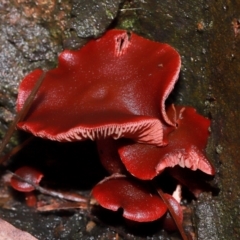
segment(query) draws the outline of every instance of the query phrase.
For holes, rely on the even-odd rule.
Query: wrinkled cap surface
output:
[[[176,50],[166,44],[151,41],[143,38],[133,33],[129,34],[122,30],[110,30],[99,39],[90,41],[78,51],[65,50],[60,54],[58,67],[47,72],[43,84],[38,92],[30,110],[24,121],[18,123],[19,128],[30,132],[37,136],[59,141],[72,141],[89,139],[93,140],[110,137],[117,139],[122,137],[134,139],[135,141],[158,145],[163,145],[163,139],[162,120],[171,125],[172,123],[167,117],[164,104],[167,97],[173,88],[178,76],[180,68],[180,57]],[[17,103],[17,111],[21,109],[35,83],[42,73],[42,70],[35,70],[24,78],[20,85]]]
[[[166,206],[158,195],[151,192],[147,187],[140,183],[123,176],[112,176],[114,177],[107,178],[99,183],[93,188],[92,193],[93,196],[101,206],[112,211],[116,211],[121,208],[123,209],[123,217],[127,218],[127,219],[139,222],[148,222],[153,221],[160,218],[165,214],[167,210]]]
[[[140,179],[151,179],[162,172],[166,167],[173,167],[176,165],[194,170],[198,169],[208,174],[213,175],[215,171],[213,167],[205,156],[205,150],[209,134],[210,120],[198,114],[194,108],[190,107],[186,107],[176,106],[174,109],[176,113],[176,128],[168,134],[168,146],[159,147],[150,145],[134,143],[123,146],[119,148],[120,158],[129,172],[134,176]],[[173,111],[170,107],[171,115]]]

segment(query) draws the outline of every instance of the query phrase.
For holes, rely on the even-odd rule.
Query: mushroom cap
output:
[[[148,222],[156,220],[160,218],[165,214],[167,210],[166,206],[158,195],[153,193],[146,187],[138,182],[121,175],[114,175],[110,177],[105,179],[99,183],[93,188],[92,193],[93,196],[100,205],[105,208],[114,211],[116,211],[121,208],[123,209],[123,217],[130,220],[138,222]]]
[[[168,134],[169,145],[163,147],[159,147],[150,145],[134,143],[123,146],[119,148],[119,154],[122,161],[129,172],[134,176],[140,179],[148,180],[153,178],[160,173],[167,167],[173,167],[176,165],[194,170],[198,169],[213,176],[215,172],[213,167],[206,157],[205,154],[205,150],[209,134],[210,120],[196,113],[195,109],[191,107],[186,107],[176,106],[175,109],[177,118],[176,123],[176,129]]]
[[[16,170],[15,173],[17,175],[23,179],[29,182],[31,182],[35,184],[39,184],[43,176],[43,174],[37,170],[31,167],[25,166]],[[10,183],[13,188],[18,191],[23,192],[30,192],[32,191],[36,189],[30,184],[21,180],[14,176],[12,176]]]
[[[73,141],[89,139],[93,140],[110,137],[117,139],[122,137],[130,138],[138,142],[160,145],[164,144],[163,139],[162,121],[173,124],[166,115],[165,106],[165,101],[177,80],[181,64],[180,57],[176,50],[166,44],[151,41],[143,38],[133,33],[128,34],[125,30],[111,30],[98,39],[90,41],[78,51],[65,50],[60,54],[58,67],[47,72],[43,83],[39,90],[25,119],[18,123],[18,128],[28,131],[37,136],[59,141]],[[33,86],[42,73],[42,70],[35,70],[24,78],[20,85],[17,103],[17,110],[20,111]]]

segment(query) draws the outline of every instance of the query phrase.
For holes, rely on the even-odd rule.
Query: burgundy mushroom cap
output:
[[[205,150],[209,133],[208,129],[210,125],[210,120],[196,113],[195,109],[191,107],[187,107],[175,106],[176,116],[176,129],[168,134],[169,145],[162,147],[158,147],[150,145],[134,143],[123,146],[119,148],[120,158],[129,172],[134,176],[140,179],[151,179],[163,171],[167,167],[173,167],[176,165],[194,170],[198,169],[208,174],[213,175],[214,173],[214,168],[207,159],[205,155]],[[169,111],[173,112],[170,108]]]
[[[93,196],[100,205],[105,208],[114,211],[116,211],[121,208],[123,209],[123,217],[130,220],[138,222],[148,222],[156,220],[160,218],[165,214],[167,210],[166,206],[158,195],[150,192],[149,188],[138,182],[121,175],[114,175],[110,177],[105,179],[99,183],[93,188],[92,193]]]
[[[89,139],[95,140],[110,137],[117,139],[123,137],[132,139],[138,142],[153,144],[159,146],[163,144],[163,131],[162,120],[169,125],[173,124],[166,115],[165,106],[165,101],[177,80],[181,64],[180,57],[176,50],[166,44],[151,41],[132,33],[128,33],[123,30],[110,30],[100,38],[89,42],[78,51],[65,50],[60,54],[58,67],[47,72],[44,81],[35,98],[27,116],[24,120],[18,123],[19,128],[30,132],[37,136],[59,141],[73,141]],[[21,109],[35,83],[42,73],[42,70],[35,70],[24,78],[20,85],[17,103],[17,111]]]
[[[36,189],[31,185],[32,184],[26,183],[29,182],[36,184],[39,184],[43,176],[43,174],[37,170],[31,167],[25,166],[20,168],[15,171],[15,174],[20,177],[24,180],[28,181],[26,182],[22,181],[15,176],[12,176],[10,183],[13,188],[18,191],[23,192],[30,192]]]

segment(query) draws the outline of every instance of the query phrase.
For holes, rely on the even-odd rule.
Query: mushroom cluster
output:
[[[75,51],[66,50],[60,53],[58,67],[47,72],[42,85],[37,93],[29,111],[26,117],[18,123],[18,128],[29,132],[39,137],[59,141],[79,141],[89,139],[96,141],[101,162],[110,175],[97,184],[92,190],[92,195],[103,208],[115,211],[122,207],[124,218],[139,222],[148,222],[156,220],[165,215],[170,205],[181,223],[182,219],[181,207],[174,197],[166,193],[160,194],[150,183],[166,169],[177,169],[175,165],[195,171],[198,169],[210,175],[214,175],[214,169],[205,156],[205,149],[209,133],[210,120],[200,115],[191,107],[169,105],[165,103],[178,78],[181,62],[178,52],[169,45],[148,40],[133,33],[115,29],[107,31],[101,38],[92,40],[79,50]],[[17,103],[17,110],[20,111],[36,82],[43,72],[39,69],[32,72],[24,78],[20,85]],[[184,182],[184,176],[181,176],[180,181]],[[173,177],[179,174],[173,173]]]

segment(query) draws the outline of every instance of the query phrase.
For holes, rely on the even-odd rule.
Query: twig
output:
[[[37,207],[37,210],[41,212],[46,212],[58,210],[62,210],[77,209],[88,209],[88,205],[87,203],[71,202],[64,202],[60,203],[55,203],[39,207]]]

